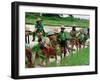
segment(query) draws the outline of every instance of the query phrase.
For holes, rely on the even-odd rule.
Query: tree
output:
[[[41,16],[53,17],[60,17],[60,15],[58,14],[44,14]]]

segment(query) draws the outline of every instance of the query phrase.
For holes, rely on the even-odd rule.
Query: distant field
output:
[[[39,17],[43,20],[43,24],[49,26],[59,26],[63,25],[68,26],[72,26],[73,24],[77,25],[81,27],[89,27],[89,20],[82,19],[69,17],[64,18],[60,17],[55,17],[57,16],[54,17],[50,16],[52,17],[48,16],[37,16],[36,14],[32,14],[26,13],[25,20],[25,24],[35,24],[37,17]]]

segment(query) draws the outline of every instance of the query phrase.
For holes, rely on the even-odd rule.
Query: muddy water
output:
[[[61,27],[57,26],[44,26],[44,30],[45,32],[52,31],[59,33],[61,29]],[[28,25],[28,24],[24,27],[27,27],[25,28],[33,32],[34,30],[35,32],[35,25]],[[65,27],[65,32],[70,32],[72,28],[73,27]],[[32,44],[32,40],[33,38],[31,34],[29,37],[30,44]],[[83,28],[76,28],[77,31]]]
[[[60,32],[60,28],[62,27],[59,26],[44,26],[44,31],[46,32],[51,31],[55,31]],[[26,25],[26,28],[32,31],[36,30],[35,29],[35,26],[33,25]],[[73,27],[65,27],[65,31],[68,32],[70,32],[72,28]],[[83,28],[81,28],[76,28],[76,30],[79,30]]]

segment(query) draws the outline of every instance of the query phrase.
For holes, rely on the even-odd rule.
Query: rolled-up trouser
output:
[[[36,32],[33,32],[33,42],[35,39]]]
[[[61,48],[64,48],[60,50],[63,52],[64,52],[65,55],[66,53],[66,47],[67,45],[65,40],[61,41],[60,40],[60,44]]]

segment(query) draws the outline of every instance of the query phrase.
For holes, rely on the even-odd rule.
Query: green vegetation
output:
[[[29,13],[26,12],[25,19],[25,23],[28,24],[35,24],[37,18],[40,17],[43,21],[44,26],[45,25],[52,26],[59,26],[63,25],[68,26],[72,26],[74,24],[81,27],[89,27],[89,20],[82,19],[71,17],[73,16],[65,17],[61,17],[54,15],[55,16],[50,15],[52,16],[48,15],[50,16],[46,15],[42,15],[41,17],[39,13],[31,13],[27,12]]]
[[[72,66],[85,65],[89,65],[89,46],[88,48],[84,48],[79,51],[78,50],[75,54],[71,54],[67,57],[62,59],[59,65],[57,65],[57,63],[55,61],[50,63],[48,66],[50,67],[61,66]]]
[[[58,65],[57,61],[53,60],[55,61],[51,62],[50,63],[47,67],[52,67],[65,66],[76,66],[85,65],[89,65],[89,47],[85,48],[83,48],[75,53],[73,54],[74,53],[70,53],[70,55],[62,59]],[[38,51],[39,52],[39,56],[40,56],[42,60],[45,60],[45,56],[42,55],[39,47],[38,46],[37,44],[36,46],[32,48],[32,52],[35,53],[33,52]],[[35,65],[39,64],[39,59],[36,59],[35,61]],[[27,68],[27,59],[25,62]]]

